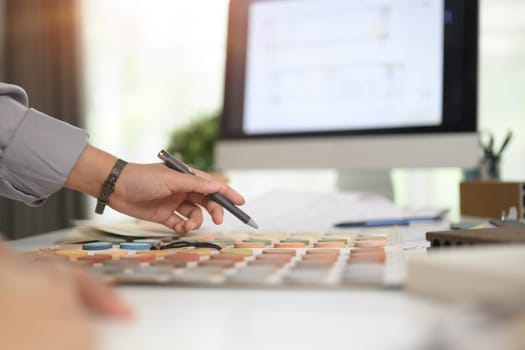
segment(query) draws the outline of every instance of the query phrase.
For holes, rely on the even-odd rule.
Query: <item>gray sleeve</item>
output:
[[[87,145],[88,136],[85,131],[46,115],[36,110],[27,108],[28,101],[27,96],[23,89],[13,85],[0,83],[0,196],[18,200],[30,205],[39,205],[48,197],[62,187],[80,155]]]

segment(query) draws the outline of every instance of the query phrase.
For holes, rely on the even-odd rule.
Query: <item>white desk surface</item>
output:
[[[443,317],[449,307],[436,301],[420,298],[400,290],[355,289],[351,290],[271,290],[249,289],[209,289],[170,287],[153,287],[125,286],[117,289],[135,309],[135,319],[128,323],[117,323],[105,320],[95,321],[100,329],[100,349],[222,349],[226,350],[257,349],[401,349],[419,349],[430,348],[437,326],[443,322]],[[63,230],[47,234],[11,242],[11,246],[17,251],[26,251],[48,246],[67,231]]]

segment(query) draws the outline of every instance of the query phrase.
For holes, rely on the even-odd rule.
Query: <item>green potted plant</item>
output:
[[[169,143],[167,150],[189,165],[196,168],[209,172],[214,171],[214,148],[216,140],[218,136],[218,130],[219,116],[217,112],[213,114],[205,115],[196,118],[184,127],[176,129],[170,136]]]

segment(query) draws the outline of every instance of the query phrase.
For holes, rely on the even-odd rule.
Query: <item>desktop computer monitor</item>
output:
[[[230,0],[224,104],[220,127],[220,137],[216,149],[216,164],[222,169],[325,168],[372,170],[400,167],[474,167],[479,155],[476,127],[478,5],[477,0]]]

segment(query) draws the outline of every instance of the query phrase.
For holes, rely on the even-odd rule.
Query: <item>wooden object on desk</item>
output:
[[[525,229],[521,228],[507,227],[501,227],[497,228],[478,229],[466,230],[456,230],[436,232],[428,232],[426,235],[426,239],[431,243],[431,247],[456,246],[464,245],[485,244],[518,243],[525,243]]]
[[[488,218],[500,218],[503,211],[507,212],[510,207],[516,207],[518,211],[518,219],[525,219],[525,183],[521,182],[483,181],[465,181],[460,184],[460,205],[461,215]]]

